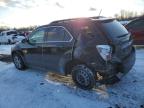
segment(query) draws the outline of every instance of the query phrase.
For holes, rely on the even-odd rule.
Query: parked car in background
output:
[[[138,18],[132,21],[125,26],[132,35],[134,40],[134,44],[137,45],[144,45],[144,17],[139,17],[141,18]]]
[[[0,43],[6,43],[10,44],[18,42],[24,39],[25,37],[21,35],[18,35],[17,31],[15,30],[8,30],[6,31],[2,31],[0,34]]]
[[[83,89],[90,89],[94,87],[98,83],[104,83],[108,84],[119,80],[123,76],[130,71],[135,62],[135,50],[132,44],[133,41],[129,33],[117,20],[113,19],[89,17],[90,18],[81,18],[62,20],[53,22],[48,25],[41,26],[32,32],[27,39],[22,40],[22,43],[16,44],[14,48],[12,48],[12,57],[16,68],[20,70],[24,69],[27,67],[34,67],[48,71],[49,70],[56,72],[60,74],[65,75],[71,74],[74,82],[79,87]]]

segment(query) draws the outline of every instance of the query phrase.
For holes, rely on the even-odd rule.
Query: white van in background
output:
[[[18,34],[16,30],[8,30],[6,31],[2,31],[0,34],[0,43],[6,43],[10,44],[18,42],[24,39],[26,37],[19,35]]]

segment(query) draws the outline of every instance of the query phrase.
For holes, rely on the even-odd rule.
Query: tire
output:
[[[88,90],[92,89],[95,85],[95,83],[96,81],[93,73],[87,66],[83,65],[77,65],[73,67],[72,70],[72,78],[75,83],[79,88],[83,89]]]
[[[15,65],[15,67],[19,70],[24,70],[26,68],[23,60],[19,54],[13,54],[12,59],[13,57],[13,61]]]

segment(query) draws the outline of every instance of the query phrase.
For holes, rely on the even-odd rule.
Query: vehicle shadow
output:
[[[72,75],[64,76],[54,73],[50,72],[47,72],[45,76],[45,80],[49,81],[47,82],[51,81],[55,83],[57,83],[61,84],[66,87],[73,92],[73,93],[83,97],[88,98],[93,100],[94,99],[99,99],[97,98],[102,99],[108,99],[109,95],[107,91],[107,87],[110,85],[103,85],[105,84],[97,86],[91,90],[84,90],[77,87],[74,83],[71,76]],[[92,96],[91,98],[91,95],[95,95],[97,96]]]

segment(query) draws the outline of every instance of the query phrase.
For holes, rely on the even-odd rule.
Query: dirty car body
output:
[[[82,82],[92,83],[84,79],[87,74],[81,75],[82,74],[77,75],[79,69],[84,65],[92,72],[91,77],[87,77],[89,78],[93,77],[98,82],[98,78],[97,74],[103,77],[102,82],[110,79],[114,77],[119,78],[125,74],[130,71],[135,62],[135,50],[132,45],[133,41],[128,31],[118,22],[114,19],[101,18],[99,19],[93,17],[91,18],[80,18],[55,21],[47,25],[41,26],[32,32],[28,39],[23,41],[15,46],[12,50],[12,55],[15,65],[15,59],[13,55],[18,54],[21,58],[25,67],[34,67],[52,71],[64,75],[72,74],[73,78],[79,87],[86,89],[93,88],[88,85],[83,88]],[[73,76],[72,72],[76,70],[77,71]],[[79,79],[83,80],[79,83]],[[82,68],[83,71],[87,68]],[[77,66],[77,68],[74,67]]]

